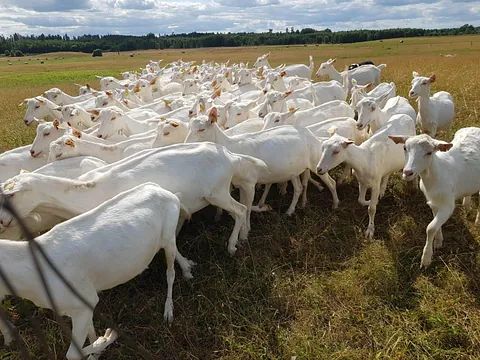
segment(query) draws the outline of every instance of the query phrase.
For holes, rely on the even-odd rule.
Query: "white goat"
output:
[[[421,176],[420,187],[426,198],[427,204],[431,207],[434,218],[425,229],[427,237],[421,260],[421,266],[428,267],[432,260],[433,248],[441,248],[443,244],[443,235],[441,227],[453,213],[456,199],[469,196],[480,191],[480,184],[478,180],[480,176],[480,146],[479,142],[480,134],[480,127],[467,127],[457,131],[451,143],[436,140],[425,134],[410,137],[404,136],[391,136],[390,138],[397,143],[404,143],[406,162],[403,171],[403,179],[408,181],[414,179],[417,175]],[[477,226],[480,221],[480,207],[477,211],[475,223]]]
[[[435,82],[436,78],[435,74],[429,77],[420,76],[417,72],[413,72],[412,86],[408,96],[413,99],[418,99],[418,113],[416,121],[418,125],[424,133],[426,133],[435,138],[437,133],[438,129],[451,128],[455,112],[453,98],[450,93],[443,91],[438,92],[431,96],[430,95],[430,91],[431,83]]]
[[[292,215],[299,199],[303,192],[301,205],[305,207],[307,199],[306,194],[310,169],[315,172],[315,164],[318,160],[320,147],[319,142],[311,132],[303,127],[284,126],[260,132],[240,135],[230,137],[221,130],[216,123],[217,119],[216,107],[212,107],[208,116],[202,116],[192,120],[189,134],[184,142],[210,141],[217,143],[236,153],[249,155],[262,160],[267,164],[268,170],[261,172],[257,182],[261,184],[266,184],[265,190],[256,210],[261,211],[270,210],[270,206],[263,206],[272,183],[280,183],[291,180],[294,187],[294,195],[287,214]],[[322,179],[331,191],[335,207],[338,202],[335,186],[335,182],[327,173]],[[304,174],[301,182],[300,174]]]
[[[287,66],[283,69],[287,76],[297,76],[308,79],[311,79],[314,68],[313,56],[309,56],[309,62],[310,62],[309,66],[302,64],[295,64]],[[268,58],[270,53],[259,56],[253,66],[257,69],[263,68],[265,65],[268,69],[272,69],[269,63]]]
[[[347,94],[350,93],[351,87],[352,87],[351,80],[355,79],[359,85],[365,85],[369,83],[372,83],[376,85],[380,83],[381,74],[381,70],[387,66],[385,64],[381,64],[377,66],[373,65],[366,65],[360,66],[351,70],[346,70],[341,73],[337,71],[333,65],[336,61],[336,59],[329,59],[328,61],[321,64],[316,74],[318,76],[329,76],[330,79],[335,80],[339,82],[343,81],[342,75],[347,72],[348,76],[348,90]]]
[[[43,92],[42,96],[46,98],[52,102],[60,106],[77,103],[80,102],[91,99],[93,97],[92,93],[88,93],[83,95],[76,96],[72,96],[57,88],[53,88]]]
[[[149,149],[151,148],[156,135],[156,134],[137,139],[130,139],[113,144],[107,145],[75,138],[69,135],[65,135],[54,141],[50,144],[49,151],[49,157],[48,162],[52,162],[57,160],[80,156],[94,156],[108,163],[112,163],[122,159],[142,150]]]
[[[383,108],[388,100],[396,96],[396,86],[394,82],[388,83],[380,83],[373,89],[367,93],[366,90],[372,85],[371,83],[364,85],[358,85],[355,79],[352,79],[352,84],[350,104],[353,109],[355,109],[358,102],[365,97],[370,97],[374,98],[380,108]]]
[[[99,300],[97,293],[129,281],[146,269],[157,252],[163,248],[166,254],[168,287],[165,305],[164,318],[170,323],[173,319],[173,305],[172,294],[175,275],[174,262],[177,253],[175,231],[179,215],[182,207],[177,197],[154,183],[145,183],[119,194],[95,208],[56,227],[36,239],[49,257],[66,278],[86,299],[92,306],[96,306]],[[41,262],[59,312],[72,318],[72,342],[65,357],[69,360],[79,360],[90,354],[99,354],[117,338],[117,334],[108,328],[104,336],[97,339],[93,325],[93,311],[80,302],[45,263]],[[52,308],[42,283],[38,279],[28,243],[3,240],[0,244],[2,269],[15,285],[16,295],[29,299],[39,307]],[[13,339],[12,324],[0,321],[0,329],[8,346]],[[24,179],[7,191],[7,196],[16,193],[16,187],[28,186],[28,180]],[[0,299],[4,299],[6,295],[11,295],[3,283],[0,287]],[[73,342],[83,346],[88,335],[90,344],[79,353]]]
[[[375,98],[365,97],[357,103],[358,115],[357,126],[359,130],[363,130],[369,125],[372,133],[374,133],[380,129],[385,123],[387,123],[392,116],[398,114],[404,114],[409,115],[412,119],[416,119],[416,113],[414,109],[410,104],[407,99],[400,96],[398,96],[389,99],[383,109],[376,103]]]
[[[24,101],[18,105],[20,106],[27,105],[26,113],[24,119],[24,123],[28,126],[34,122],[49,116],[53,119],[61,118],[61,112],[55,110],[58,106],[49,100],[43,97],[36,97],[34,98],[23,99]]]
[[[292,116],[281,118],[268,114],[264,118],[265,124],[263,130],[271,128],[275,125],[296,125],[307,126],[336,117],[354,117],[354,112],[345,101],[334,100],[307,110],[299,111],[295,109],[289,110],[292,112]]]
[[[359,146],[355,145],[354,141],[335,134],[329,139],[322,143],[322,155],[317,167],[317,173],[324,174],[344,161],[353,168],[359,184],[359,195],[358,200],[361,205],[368,205],[369,223],[366,233],[367,237],[372,238],[375,230],[374,221],[378,199],[383,197],[388,183],[389,176],[403,167],[405,162],[402,148],[387,137],[394,134],[409,135],[415,135],[415,122],[409,115],[396,115],[375,134]],[[371,188],[371,200],[365,201],[367,188]]]
[[[175,144],[183,143],[187,136],[189,131],[189,127],[187,123],[181,121],[169,120],[168,119],[158,123],[157,133],[151,148],[157,148]]]
[[[113,106],[102,109],[99,113],[97,120],[100,126],[97,132],[97,137],[104,139],[106,139],[114,135],[121,133],[128,137],[133,134],[139,134],[153,129],[157,127],[157,124],[146,121],[139,121],[132,118],[120,108]]]
[[[72,179],[76,179],[83,174],[89,171],[106,165],[106,162],[97,158],[81,156],[79,157],[59,161],[45,165],[33,171],[35,173]],[[65,219],[49,212],[40,206],[32,213],[24,219],[29,230],[34,234],[51,229],[54,225]],[[11,227],[5,230],[0,224],[0,239],[19,240],[23,234],[19,226]],[[19,173],[24,173],[29,171],[22,169]]]

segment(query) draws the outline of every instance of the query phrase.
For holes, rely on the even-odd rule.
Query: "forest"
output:
[[[458,28],[430,29],[404,28],[396,28],[380,30],[362,30],[340,31],[334,32],[329,29],[319,30],[308,28],[300,29],[286,28],[284,32],[274,32],[271,28],[268,32],[258,33],[198,33],[198,32],[164,35],[149,33],[143,36],[117,35],[84,35],[78,36],[42,34],[25,36],[17,33],[9,36],[0,35],[0,54],[7,56],[22,56],[26,54],[35,54],[51,52],[67,51],[91,53],[95,49],[110,52],[155,49],[171,49],[217,47],[230,47],[274,45],[329,44],[339,44],[398,38],[475,34],[480,33],[480,27],[466,24]]]

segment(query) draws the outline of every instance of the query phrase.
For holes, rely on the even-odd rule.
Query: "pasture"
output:
[[[220,223],[213,223],[215,209],[210,207],[194,215],[178,236],[178,248],[183,254],[197,263],[192,281],[183,279],[178,270],[174,290],[175,319],[171,327],[163,321],[163,306],[166,294],[165,261],[162,251],[144,273],[131,281],[101,294],[98,309],[110,317],[158,359],[310,359],[480,359],[480,230],[474,227],[475,211],[466,212],[460,204],[443,228],[445,246],[434,253],[433,262],[427,270],[420,270],[420,259],[425,240],[425,229],[433,216],[420,190],[414,191],[395,173],[377,209],[375,240],[367,240],[363,234],[369,219],[366,208],[359,205],[357,181],[352,178],[338,188],[340,203],[338,210],[331,210],[331,194],[325,190],[320,194],[313,186],[309,190],[309,201],[305,209],[299,209],[290,217],[285,215],[293,191],[289,185],[289,196],[280,196],[274,185],[268,200],[274,211],[252,214],[252,232],[233,258],[229,258],[225,245],[234,221],[225,213]],[[35,125],[27,127],[23,124],[24,108],[17,106],[26,98],[35,96],[54,86],[74,95],[78,90],[74,83],[89,83],[96,89],[100,88],[94,75],[119,76],[119,72],[137,69],[151,60],[164,59],[164,63],[181,58],[186,61],[250,61],[250,67],[258,56],[269,51],[272,66],[302,62],[307,64],[309,54],[314,57],[316,71],[321,62],[337,57],[337,70],[353,62],[369,59],[377,64],[386,63],[388,67],[382,71],[382,82],[395,81],[398,95],[407,97],[413,70],[425,76],[436,72],[437,78],[432,91],[450,91],[455,101],[455,118],[452,130],[439,132],[438,139],[451,140],[456,129],[480,125],[480,101],[478,96],[480,45],[480,36],[457,37],[398,39],[357,44],[308,46],[167,50],[147,51],[131,57],[126,53],[105,54],[101,59],[74,53],[27,56],[19,61],[0,58],[0,152],[31,143],[35,135]],[[35,314],[44,329],[50,348],[57,354],[64,354],[71,339],[63,336],[50,311],[36,309]],[[41,360],[44,356],[28,320],[18,314],[17,300],[11,299],[5,305],[33,357]],[[137,355],[123,345],[120,341],[109,347],[101,359],[140,359]],[[18,360],[18,351],[0,347],[0,359]],[[102,333],[106,326],[96,321],[95,328]],[[439,54],[458,54],[447,59]],[[49,58],[42,65],[38,59]]]

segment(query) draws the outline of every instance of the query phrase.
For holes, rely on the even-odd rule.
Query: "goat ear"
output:
[[[53,125],[57,130],[60,124],[58,119],[55,119],[52,124],[53,124]]]
[[[110,97],[114,96],[112,95],[114,94],[110,91],[107,91],[104,93]]]
[[[449,150],[449,149],[453,147],[453,144],[451,143],[440,143],[440,142],[435,145],[435,151],[440,151],[445,152]]]
[[[329,136],[333,136],[336,132],[338,128],[337,126],[332,126],[328,131],[328,133],[331,135]]]
[[[429,79],[430,84],[431,83],[435,82],[436,78],[436,74],[432,74]]]
[[[73,148],[75,147],[75,141],[71,138],[69,138],[65,140],[64,143],[66,145]]]
[[[293,90],[289,90],[289,91],[284,92],[284,98],[285,98],[292,94],[293,92]]]
[[[371,83],[366,84],[365,87],[367,89],[371,88],[373,85],[373,83],[369,82]]]
[[[208,118],[210,122],[211,124],[212,122],[212,124],[217,122],[218,116],[217,108],[214,106],[210,109]]]
[[[413,71],[412,74],[414,78],[419,76],[419,74],[415,71]]]
[[[285,118],[287,118],[291,116],[297,112],[299,108],[290,107],[288,110],[288,112],[284,115],[286,115]]]
[[[343,148],[347,148],[350,145],[354,143],[355,142],[351,139],[348,139],[342,142],[342,144]]]
[[[395,144],[405,143],[408,138],[408,136],[388,136],[388,138],[392,140]]]
[[[151,86],[152,85],[156,84],[156,82],[158,78],[156,77],[154,78],[150,81]]]
[[[286,76],[286,71],[282,71],[280,74],[281,76],[282,77]]]
[[[74,128],[72,132],[73,136],[74,136],[78,138],[81,138],[82,134],[79,130],[75,129]]]
[[[335,58],[330,61],[331,64],[335,63],[337,59]]]
[[[172,125],[174,127],[178,127],[179,125],[179,123],[175,121],[170,121],[170,125]]]
[[[100,111],[97,109],[90,109],[92,110],[87,110],[88,113],[93,114],[97,116],[99,115]]]
[[[27,98],[22,101],[24,102],[21,102],[18,106],[20,107],[24,105],[28,102],[28,99]]]

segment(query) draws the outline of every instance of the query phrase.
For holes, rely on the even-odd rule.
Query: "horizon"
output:
[[[433,29],[457,28],[467,23],[477,27],[480,16],[480,1],[434,0],[422,0],[418,3],[414,0],[355,0],[348,2],[344,0],[305,0],[295,1],[294,5],[284,0],[244,0],[239,6],[232,0],[211,0],[204,2],[192,0],[179,0],[170,3],[158,0],[73,0],[67,3],[59,0],[44,0],[40,3],[33,3],[29,0],[0,0],[0,26],[2,34],[8,36],[17,33],[23,36],[46,34],[67,34],[71,36],[80,36],[85,34],[139,36],[151,33],[165,35],[198,32],[230,33],[251,32],[258,33],[272,31],[276,33],[306,28],[321,30],[328,28],[334,31],[365,30],[380,30],[394,28],[410,28]]]

